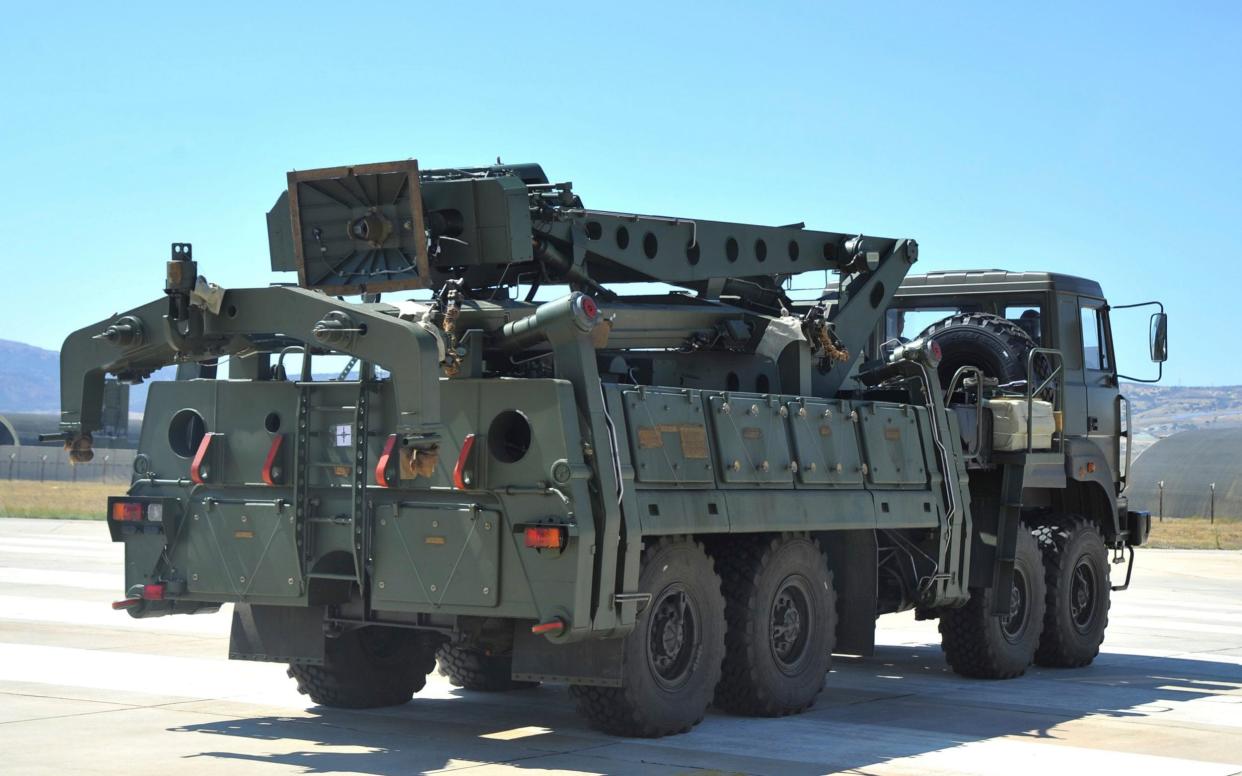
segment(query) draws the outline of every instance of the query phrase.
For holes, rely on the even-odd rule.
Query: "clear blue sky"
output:
[[[1098,277],[1113,303],[1162,298],[1172,314],[1169,384],[1242,384],[1242,359],[1231,346],[1242,325],[1242,4],[1042,4],[1018,11],[992,2],[893,4],[887,11],[825,3],[653,4],[630,2],[599,12],[565,3],[411,4],[299,2],[285,6],[163,3],[10,5],[0,30],[0,161],[8,180],[0,189],[0,242],[5,273],[0,336],[54,349],[70,330],[159,295],[169,242],[193,241],[202,273],[227,286],[268,283],[264,216],[292,169],[415,157],[433,167],[538,160],[556,180],[571,179],[590,206],[773,224],[804,220],[813,227],[920,239],[920,270],[975,267],[1055,270]],[[1133,319],[1121,357],[1123,371],[1146,372],[1144,321]]]

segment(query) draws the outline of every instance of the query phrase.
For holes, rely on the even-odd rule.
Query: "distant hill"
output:
[[[47,350],[15,341],[0,339],[0,413],[60,413],[60,398],[59,355],[56,351]],[[130,412],[141,412],[145,404],[147,385],[130,386]],[[156,374],[167,374],[166,380],[171,378],[173,372],[171,368]]]
[[[57,352],[43,349],[13,341],[0,339],[0,412],[32,412],[59,411],[59,357]]]

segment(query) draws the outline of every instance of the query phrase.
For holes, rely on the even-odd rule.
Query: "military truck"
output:
[[[690,729],[712,704],[731,713],[772,716],[802,712],[820,693],[834,653],[871,654],[877,615],[905,610],[939,620],[947,662],[964,676],[1008,679],[1036,665],[1088,665],[1103,641],[1111,590],[1124,589],[1151,518],[1126,504],[1128,406],[1119,394],[1107,305],[1097,283],[1060,275],[993,271],[908,275],[919,248],[909,239],[587,209],[570,182],[553,182],[537,164],[423,170],[410,161],[293,172],[267,218],[272,270],[297,273],[297,283],[223,289],[201,276],[190,244],[173,243],[160,298],[69,335],[62,350],[62,439],[73,461],[89,460],[106,375],[137,383],[163,365],[178,364],[178,379],[151,384],[129,493],[108,499],[110,538],[125,545],[126,596],[113,605],[139,618],[233,609],[230,658],[286,663],[300,690],[322,706],[367,707],[407,703],[436,667],[466,690],[508,690],[539,682],[566,683],[587,721],[612,734],[655,737]],[[1167,323],[1162,307],[1150,317],[1152,360],[1165,360]],[[803,296],[792,288],[829,272],[837,281]],[[1110,566],[1126,562],[1125,582],[1114,586]]]

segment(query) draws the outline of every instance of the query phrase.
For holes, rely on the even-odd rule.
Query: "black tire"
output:
[[[1043,630],[1034,660],[1037,665],[1048,667],[1082,667],[1090,664],[1098,654],[1105,636],[1111,599],[1110,567],[1107,548],[1097,526],[1078,516],[1065,514],[1034,530],[1043,554],[1046,589],[1046,607]]]
[[[400,705],[409,701],[413,695],[425,686],[427,676],[435,667],[435,643],[428,641],[424,635],[405,629],[371,626],[346,632],[336,637],[326,639],[323,666],[291,664],[286,674],[296,680],[299,692],[308,696],[318,705],[342,708],[369,708]]]
[[[725,604],[713,563],[701,544],[693,541],[663,538],[645,550],[638,591],[651,593],[653,597],[623,645],[623,686],[617,688],[571,685],[570,692],[580,712],[595,729],[620,736],[658,737],[687,731],[702,720],[720,678],[725,649]]]
[[[772,538],[739,537],[721,543],[716,554],[726,601],[726,651],[721,680],[715,691],[715,706],[734,713],[763,716],[779,716],[801,712],[814,704],[830,667],[836,627],[836,597],[827,559],[817,541],[806,536],[789,535]]]
[[[920,334],[919,338],[929,338],[939,344],[942,354],[938,372],[942,387],[947,389],[950,381],[960,367],[969,365],[980,368],[986,376],[997,378],[1001,384],[1025,380],[1028,354],[1037,344],[1023,328],[1003,317],[982,313],[962,313],[944,319],[931,325]],[[1047,359],[1041,355],[1035,358],[1035,373],[1041,378],[1049,373]]]
[[[1021,676],[1032,662],[1038,645],[1044,620],[1046,594],[1043,567],[1039,546],[1031,532],[1024,529],[1017,535],[1013,588],[1010,616],[998,617],[991,614],[994,592],[992,588],[974,590],[968,603],[962,608],[945,611],[940,617],[939,628],[942,639],[942,649],[951,668],[960,675],[975,678],[1003,679]]]
[[[496,692],[527,688],[537,686],[539,682],[516,681],[511,678],[512,654],[486,654],[481,650],[461,645],[445,643],[437,650],[438,672],[449,679],[454,686],[473,691]]]

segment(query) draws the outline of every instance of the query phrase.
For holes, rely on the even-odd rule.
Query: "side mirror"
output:
[[[1164,363],[1167,359],[1167,314],[1163,312],[1152,314],[1150,321],[1150,333],[1149,344],[1151,360],[1157,363]]]

